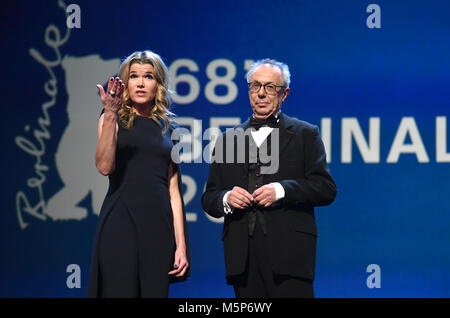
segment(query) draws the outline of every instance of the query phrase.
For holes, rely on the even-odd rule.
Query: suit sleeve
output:
[[[331,204],[334,200],[337,192],[336,185],[330,174],[326,160],[326,153],[317,126],[313,130],[305,131],[306,144],[305,149],[305,173],[304,177],[293,179],[287,179],[279,181],[285,190],[285,201],[290,203],[299,204],[305,204],[313,206],[323,206]]]
[[[217,140],[215,149],[214,149],[207,182],[206,186],[205,191],[202,196],[201,201],[203,210],[209,215],[213,217],[218,218],[224,216],[223,198],[229,189],[223,189],[223,181],[220,176],[221,164],[215,162],[214,159],[216,147],[220,144],[221,137]]]

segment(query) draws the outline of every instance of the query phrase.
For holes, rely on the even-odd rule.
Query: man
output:
[[[335,199],[336,186],[328,170],[325,151],[317,127],[290,117],[280,112],[281,105],[289,94],[290,74],[287,65],[270,59],[255,61],[247,75],[250,104],[254,115],[241,125],[218,138],[214,149],[212,162],[205,191],[202,197],[202,206],[206,213],[217,218],[224,216],[223,237],[227,282],[233,285],[236,297],[314,297],[313,287],[317,231],[314,214],[314,206],[328,205]],[[270,163],[267,159],[265,153],[270,153]],[[246,140],[242,148],[242,140]]]

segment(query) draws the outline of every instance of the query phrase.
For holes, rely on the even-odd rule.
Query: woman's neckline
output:
[[[146,116],[140,115],[136,113],[135,112],[136,116],[148,119],[152,119],[154,118],[150,116]]]
[[[135,114],[137,118],[141,118],[146,120],[150,120],[152,122],[156,124],[156,122],[161,122],[161,120],[158,116],[150,117],[140,115],[136,113],[137,114]]]

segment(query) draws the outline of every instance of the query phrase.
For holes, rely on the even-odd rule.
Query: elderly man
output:
[[[324,147],[317,126],[289,117],[279,110],[289,93],[290,75],[288,65],[271,59],[264,59],[254,63],[247,75],[250,105],[254,113],[250,119],[218,138],[215,146],[207,184],[202,199],[202,206],[206,213],[217,218],[224,216],[223,238],[227,282],[233,285],[236,297],[314,297],[313,285],[315,266],[317,231],[313,207],[328,205],[335,199],[336,185],[329,173]]]

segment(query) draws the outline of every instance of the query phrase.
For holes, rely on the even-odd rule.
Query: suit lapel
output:
[[[280,113],[279,132],[279,155],[282,156],[284,150],[288,144],[294,133],[292,129],[293,123],[293,122],[290,117],[285,115],[282,113]]]

